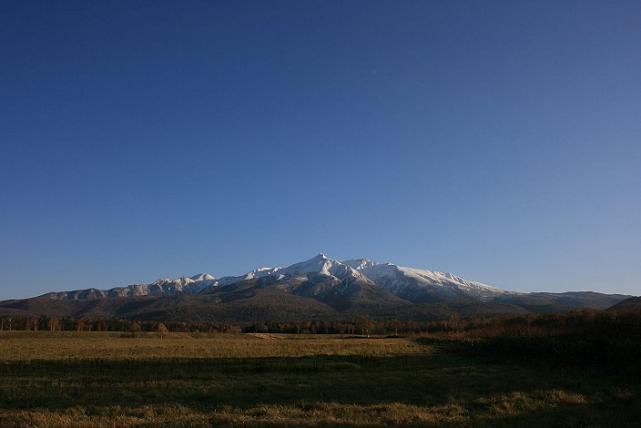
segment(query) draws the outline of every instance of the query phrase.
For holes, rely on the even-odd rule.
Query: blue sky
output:
[[[218,276],[241,273],[262,265],[286,265],[324,252],[335,258],[362,257],[445,271],[515,290],[596,290],[641,295],[641,2],[573,1],[383,1],[167,2],[5,1],[0,6],[0,298],[26,297],[52,290],[116,286],[208,271]]]

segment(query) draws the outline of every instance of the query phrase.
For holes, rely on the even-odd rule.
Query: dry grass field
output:
[[[87,333],[4,332],[0,334],[0,426],[154,427],[159,426],[380,426],[384,425],[459,426],[633,426],[641,421],[641,385],[638,374],[614,367],[578,366],[475,356],[454,340],[429,340],[410,338],[358,338],[324,335],[285,335],[269,334],[205,335],[171,334],[163,338],[153,335],[135,338],[122,337],[120,333]]]

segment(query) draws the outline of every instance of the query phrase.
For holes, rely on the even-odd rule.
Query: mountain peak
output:
[[[282,274],[290,275],[294,276],[309,273],[318,273],[328,275],[330,275],[331,266],[335,263],[340,263],[330,259],[324,253],[319,253],[319,254],[303,262],[296,263],[281,270]]]
[[[202,273],[195,275],[190,278],[191,279],[197,282],[204,281],[212,281],[216,279],[214,276],[208,273]]]

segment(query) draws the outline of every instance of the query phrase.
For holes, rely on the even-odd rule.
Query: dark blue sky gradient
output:
[[[363,257],[455,273],[512,290],[597,290],[641,295],[641,2],[543,1],[278,1],[274,2],[4,1],[0,6],[0,298],[25,297],[52,290],[115,286],[207,271],[215,275],[239,274],[261,265],[287,265],[323,251],[336,258]]]

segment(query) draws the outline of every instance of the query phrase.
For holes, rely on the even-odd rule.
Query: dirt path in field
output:
[[[268,333],[245,333],[249,336],[264,340],[282,340],[285,338],[279,335]]]

